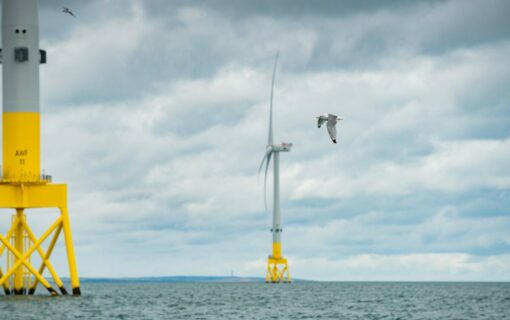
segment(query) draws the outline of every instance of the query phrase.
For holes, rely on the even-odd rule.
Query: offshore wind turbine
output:
[[[62,294],[68,294],[61,279],[52,264],[52,254],[61,233],[64,238],[71,285],[73,295],[82,295],[78,276],[69,215],[67,207],[67,185],[52,183],[51,175],[41,174],[41,156],[40,129],[41,123],[39,73],[40,65],[47,62],[46,51],[40,49],[39,44],[38,0],[2,0],[2,9],[0,63],[2,64],[2,124],[2,162],[3,166],[0,172],[0,207],[13,210],[10,227],[6,233],[0,232],[0,259],[4,259],[1,253],[6,252],[6,273],[0,268],[0,285],[6,295],[33,295],[40,283],[52,295],[58,295],[53,284],[57,286]],[[50,208],[57,209],[60,214],[50,227],[37,238],[29,224],[28,213],[31,209]],[[49,281],[48,273],[44,274],[47,269],[53,281]],[[35,225],[41,226],[37,219]],[[34,264],[39,262],[39,268]],[[41,212],[36,212],[39,217]],[[34,258],[39,255],[40,259]]]
[[[273,236],[272,253],[268,258],[267,269],[265,281],[274,283],[283,282],[291,282],[290,273],[288,267],[287,259],[283,258],[281,247],[281,234],[282,232],[280,214],[279,189],[279,156],[280,152],[289,152],[293,143],[282,143],[276,146],[273,141],[273,105],[274,85],[279,52],[278,52],[275,58],[272,80],[270,99],[269,126],[268,141],[267,140],[266,152],[259,167],[259,174],[265,162],[264,191],[264,201],[267,212],[266,186],[268,170],[271,158],[274,154],[273,171],[273,177],[274,181],[273,190],[273,221],[271,231]]]

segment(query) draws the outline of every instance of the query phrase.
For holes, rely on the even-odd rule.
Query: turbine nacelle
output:
[[[293,145],[292,143],[282,142],[281,145],[276,145],[268,146],[267,150],[269,151],[276,152],[290,152],[291,149]]]

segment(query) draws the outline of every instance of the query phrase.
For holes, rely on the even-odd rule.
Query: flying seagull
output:
[[[338,120],[343,120],[343,118],[341,118],[335,115],[330,114],[326,115],[321,115],[317,117],[318,121],[318,128],[320,128],[321,127],[323,123],[327,121],[327,130],[334,144],[335,143],[336,145],[336,134],[337,136],[336,129],[336,125]]]
[[[69,8],[65,7],[64,7],[62,11],[62,12],[70,15],[74,17],[76,16],[74,14]]]

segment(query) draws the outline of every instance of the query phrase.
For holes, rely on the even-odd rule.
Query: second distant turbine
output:
[[[264,181],[264,201],[267,212],[266,186],[268,169],[272,155],[274,154],[274,167],[273,176],[274,180],[273,197],[273,223],[271,231],[273,235],[272,255],[268,256],[268,261],[266,277],[266,282],[291,282],[290,274],[288,270],[287,259],[282,257],[281,242],[281,233],[282,231],[280,217],[279,188],[279,152],[289,152],[293,143],[281,143],[281,145],[275,145],[273,141],[273,127],[272,122],[273,99],[275,76],[279,53],[277,53],[275,60],[273,72],[270,99],[269,131],[266,152],[259,167],[259,174],[265,162],[266,163]]]

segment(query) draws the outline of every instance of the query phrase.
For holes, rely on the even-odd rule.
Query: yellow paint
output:
[[[273,242],[273,254],[268,258],[266,275],[265,282],[278,283],[284,282],[289,283],[291,282],[291,278],[289,270],[288,265],[287,259],[282,257],[281,243],[277,242]]]
[[[272,249],[273,249],[272,253],[273,251],[272,257],[277,259],[282,257],[281,250],[281,243],[277,242],[273,242]]]
[[[67,186],[64,184],[45,184],[41,185],[37,184],[22,185],[12,184],[0,184],[0,208],[49,208],[53,207],[58,208],[67,206]]]
[[[67,186],[63,184],[51,184],[40,176],[40,118],[39,113],[27,112],[4,112],[3,117],[3,160],[2,173],[0,181],[0,208],[10,208],[16,211],[9,230],[4,237],[0,232],[0,258],[6,248],[6,254],[13,256],[12,266],[10,264],[4,274],[0,268],[0,284],[7,295],[11,292],[22,293],[27,291],[32,295],[40,282],[53,296],[58,294],[43,276],[44,269],[48,269],[54,281],[65,295],[66,291],[61,280],[51,262],[50,258],[59,236],[63,231],[73,294],[80,295],[80,286],[75,259],[69,216],[67,209]],[[25,216],[26,210],[32,208],[58,208],[59,216],[43,235],[38,238],[32,233]],[[35,251],[40,255],[41,265],[37,271],[32,264],[30,258]],[[45,251],[42,246],[46,239],[53,234],[52,240]],[[25,278],[27,274],[35,278],[31,284]],[[11,238],[15,239],[11,245]],[[9,287],[12,280],[13,286]]]
[[[35,182],[40,180],[40,117],[39,113],[31,112],[7,112],[3,114],[3,174],[4,180],[12,182]]]
[[[20,223],[18,223],[15,229],[14,238],[15,249],[23,253],[24,249],[23,243],[24,235],[23,225]],[[23,288],[23,280],[24,268],[21,264],[16,270],[15,268],[14,277],[14,288],[16,292],[20,292]],[[16,209],[16,219],[14,220],[20,221],[24,218],[23,213],[23,209]],[[15,256],[14,260],[15,264],[20,260]]]
[[[50,261],[47,259],[49,259],[52,253],[59,236],[59,235],[62,230],[62,225],[60,225],[56,230],[54,233],[53,237],[47,250],[43,260],[46,261]],[[30,289],[34,291],[35,293],[35,290],[39,282],[37,278],[36,278],[32,284]],[[40,267],[38,271],[42,275],[47,264],[44,262],[42,262]],[[63,286],[63,284],[58,284],[60,288],[61,285]]]
[[[269,257],[268,259],[266,277],[265,279],[266,283],[280,283],[284,282],[285,283],[289,283],[292,281],[288,267],[287,259],[283,258],[276,259],[276,258]]]
[[[24,253],[20,252],[14,247],[0,234],[0,240],[3,244],[17,259],[13,266],[6,272],[0,280],[0,285],[4,283],[8,279],[10,275],[14,273],[22,264],[26,266],[30,273],[31,273],[50,291],[52,295],[56,294],[55,290],[51,286],[47,280],[39,273],[35,270],[31,264],[27,261],[30,256],[46,239],[62,222],[62,217],[59,217],[47,231],[29,248],[27,252]]]
[[[0,240],[4,245],[0,247],[0,257],[5,248],[15,256],[14,264],[1,277],[0,282],[0,286],[5,286],[10,276],[14,274],[15,284],[15,288],[10,288],[18,291],[21,289],[25,291],[29,289],[26,284],[22,284],[20,289],[20,270],[25,267],[36,279],[33,285],[30,286],[31,291],[35,289],[38,283],[41,283],[52,295],[56,295],[56,292],[42,275],[44,268],[40,267],[38,272],[31,264],[29,259],[33,252],[38,251],[43,260],[42,264],[47,267],[56,283],[59,287],[64,286],[50,262],[50,257],[61,229],[64,231],[66,248],[71,278],[71,285],[74,290],[79,290],[80,285],[75,260],[68,212],[66,205],[66,186],[49,184],[43,185],[36,184],[27,186],[11,184],[4,184],[0,186],[0,207],[18,208],[16,217],[11,224],[13,224],[7,233],[5,239],[0,233]],[[51,227],[36,241],[35,237],[31,231],[25,218],[22,219],[18,217],[18,213],[24,210],[19,208],[40,208],[43,207],[55,207],[59,209],[60,215]],[[23,247],[17,244],[14,246],[10,245],[7,240],[13,233],[18,240],[19,234],[23,234],[27,232],[33,243],[26,252]],[[54,237],[45,253],[41,246],[45,239],[54,232]]]
[[[68,260],[69,270],[71,278],[71,285],[73,289],[78,288],[79,290],[79,280],[77,272],[77,267],[75,261],[74,249],[73,247],[72,236],[67,208],[65,207],[60,208],[61,214],[63,218],[63,225],[66,248]]]
[[[47,267],[55,282],[59,288],[63,287],[63,284],[60,278],[56,272],[49,258],[50,255],[44,252],[40,246],[36,248],[42,260],[42,265]],[[21,222],[25,231],[32,242],[36,242],[37,240],[36,236],[33,233],[31,229],[24,219]],[[51,254],[54,244],[55,244],[53,239],[48,250]],[[60,225],[54,233],[57,237],[62,228]],[[38,273],[42,274],[43,269]],[[54,237],[55,241],[56,243],[56,237]]]

